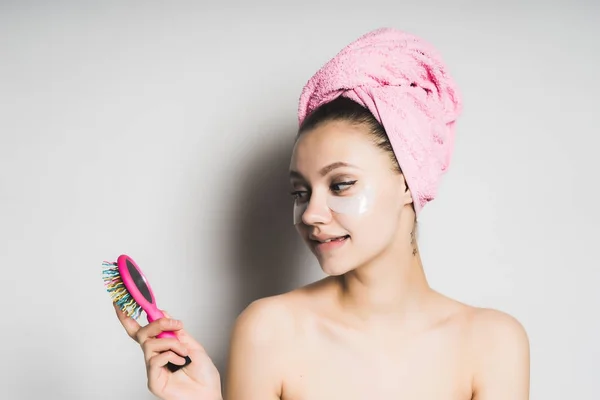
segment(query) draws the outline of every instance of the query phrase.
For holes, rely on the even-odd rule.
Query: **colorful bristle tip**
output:
[[[103,261],[103,272],[102,274],[105,287],[113,302],[128,316],[134,319],[138,319],[141,314],[142,310],[141,308],[129,293],[122,280],[116,262]]]

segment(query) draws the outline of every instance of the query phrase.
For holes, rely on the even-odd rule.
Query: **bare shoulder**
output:
[[[446,326],[457,328],[456,332],[460,332],[460,341],[465,345],[468,355],[464,358],[467,376],[471,385],[471,395],[473,400],[529,400],[530,361],[529,346],[529,339],[523,324],[510,314],[495,309],[474,307],[440,295],[439,309],[447,318],[441,320],[446,322]]]
[[[490,308],[475,307],[441,295],[440,309],[444,310],[443,315],[449,316],[448,320],[458,324],[468,333],[470,341],[481,346],[494,345],[494,347],[513,346],[524,346],[528,347],[528,337],[523,325],[513,316],[505,312]]]
[[[529,341],[527,333],[523,325],[516,318],[509,314],[495,309],[471,307],[470,316],[472,339],[481,346],[492,346],[500,349],[516,351],[526,351],[529,347]]]
[[[472,348],[473,372],[473,400],[491,400],[511,398],[517,400],[529,400],[529,373],[530,361],[529,338],[523,325],[514,317],[504,312],[498,310],[485,308],[472,308],[470,315],[470,336]]]
[[[295,322],[293,307],[288,295],[278,295],[253,301],[236,319],[231,336],[225,387],[226,398],[240,400],[261,398],[270,400],[280,399],[282,384],[285,374],[286,361],[290,347],[289,344],[293,337]]]
[[[283,333],[292,329],[293,323],[293,316],[291,312],[292,307],[286,295],[277,295],[256,300],[249,304],[237,318],[235,324],[233,334],[237,336],[243,335],[256,344],[267,343],[271,345]]]
[[[311,312],[323,296],[321,294],[327,292],[327,282],[323,280],[312,283],[289,292],[256,300],[249,304],[237,318],[232,332],[232,343],[246,343],[254,347],[266,346],[273,351],[281,352],[285,349],[287,344],[293,343],[296,334]]]

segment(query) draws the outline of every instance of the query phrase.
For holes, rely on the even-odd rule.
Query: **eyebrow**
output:
[[[356,166],[345,162],[334,162],[322,168],[319,172],[321,176],[325,176],[331,172],[332,171],[336,169],[344,167],[348,167],[357,168]],[[296,178],[303,179],[302,175],[298,172],[294,170],[290,170],[290,177],[292,178]]]

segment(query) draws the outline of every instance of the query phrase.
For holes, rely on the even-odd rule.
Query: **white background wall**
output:
[[[431,285],[463,302],[505,310],[520,319],[530,335],[532,355],[532,400],[600,399],[600,263],[598,259],[598,141],[600,7],[598,1],[364,1],[240,2],[226,6],[199,2],[0,2],[0,256],[2,261],[0,399],[148,399],[142,353],[120,327],[101,281],[101,262],[126,252],[139,262],[155,288],[159,305],[181,320],[203,342],[219,366],[223,366],[229,331],[235,317],[252,299],[284,291],[321,277],[319,267],[293,231],[291,201],[288,197],[287,167],[296,126],[296,103],[305,80],[346,44],[375,27],[391,26],[419,34],[439,47],[464,94],[465,111],[460,122],[454,161],[437,200],[427,206],[421,221],[421,248]]]

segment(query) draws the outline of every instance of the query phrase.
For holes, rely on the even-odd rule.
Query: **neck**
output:
[[[399,243],[378,256],[366,264],[356,269],[338,277],[339,287],[339,298],[341,307],[363,322],[392,321],[403,321],[422,308],[424,301],[432,291],[426,279],[416,242],[412,234],[400,238]]]

